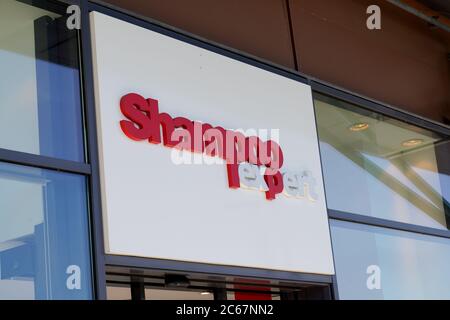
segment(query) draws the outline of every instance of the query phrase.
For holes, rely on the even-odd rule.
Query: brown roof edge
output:
[[[421,3],[415,0],[385,0],[388,2],[396,6],[401,8],[406,11],[417,16],[422,19],[437,27],[442,29],[450,33],[450,20],[442,14],[433,10]]]

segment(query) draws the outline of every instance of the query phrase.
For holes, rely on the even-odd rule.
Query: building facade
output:
[[[201,299],[205,300],[412,299],[450,299],[450,234],[449,230],[450,200],[450,21],[446,1],[338,1],[324,0],[171,1],[3,0],[0,4],[0,131],[0,299]]]

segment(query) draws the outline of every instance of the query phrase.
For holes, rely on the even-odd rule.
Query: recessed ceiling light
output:
[[[354,132],[366,130],[369,126],[369,124],[367,123],[356,123],[352,125],[349,128],[350,131],[354,131]]]
[[[202,292],[199,294],[204,295],[210,295],[211,293],[207,291],[203,291],[205,292]]]
[[[419,145],[423,143],[423,139],[411,139],[407,140],[403,142],[402,141],[402,146],[407,147],[411,147]]]

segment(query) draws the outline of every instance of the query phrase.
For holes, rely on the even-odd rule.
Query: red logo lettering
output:
[[[284,189],[283,176],[280,172],[284,159],[280,145],[273,140],[263,141],[257,136],[246,136],[241,132],[225,129],[219,126],[215,127],[207,123],[195,122],[183,117],[174,118],[166,113],[159,113],[158,100],[143,97],[135,93],[129,93],[120,99],[120,110],[127,120],[120,120],[120,127],[126,136],[134,141],[148,140],[149,143],[158,144],[162,142],[164,146],[204,154],[213,157],[221,157],[226,163],[229,188],[240,188],[241,184],[239,173],[239,163],[248,163],[256,168],[263,167],[263,181],[259,180],[264,186],[259,187],[260,190],[265,191],[266,199],[271,200],[275,199],[277,194],[282,193]],[[294,194],[292,190],[296,190],[296,186],[289,185],[288,194]],[[289,178],[290,183],[297,180]],[[247,176],[249,184],[252,178]],[[303,187],[298,185],[299,190]]]

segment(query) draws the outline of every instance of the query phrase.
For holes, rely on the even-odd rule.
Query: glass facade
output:
[[[389,221],[399,222],[447,231],[449,226],[450,172],[450,143],[447,137],[315,92],[314,99],[328,209],[339,211],[344,218],[348,213],[384,219],[381,224],[387,227],[377,227],[361,223],[337,220],[330,221],[339,299],[450,299],[450,279],[447,270],[450,266],[450,239],[387,228]]]
[[[447,138],[429,131],[323,95],[315,94],[315,106],[328,208],[340,211],[440,229],[447,229],[449,224],[450,178],[450,142]]]
[[[78,40],[76,31],[69,31],[66,27],[66,19],[59,14],[15,0],[1,0],[0,5],[0,69],[3,73],[0,77],[0,148],[24,152],[75,161],[84,161],[79,62],[78,61]]]
[[[450,266],[450,239],[431,236],[341,221],[331,220],[330,224],[333,242],[335,265],[340,299],[450,299],[450,276],[448,270]]]
[[[91,299],[91,279],[86,182],[85,177],[77,175],[4,163],[0,163],[0,299]]]
[[[85,163],[82,102],[77,30],[71,31],[66,27],[65,5],[57,2],[2,0],[0,4],[0,119],[0,148],[9,151],[18,151],[36,155],[34,167],[27,166],[21,154],[13,153],[17,164],[0,162],[0,299],[92,299],[93,294],[87,181],[88,177],[82,174],[62,172],[58,160],[68,160]],[[55,170],[44,169],[47,162],[51,162]]]
[[[92,173],[57,167],[60,160],[69,160],[86,166],[85,135],[79,51],[79,31],[67,29],[65,6],[56,1],[32,1],[0,0],[0,149],[37,155],[42,164],[23,163],[22,159],[0,159],[0,299],[92,299],[97,297],[93,289],[94,274],[92,264],[88,183]],[[448,137],[433,132],[322,94],[313,93],[328,209],[341,212],[384,219],[381,224],[393,221],[447,231],[450,224],[450,142]],[[339,299],[450,299],[450,277],[447,270],[450,266],[450,236],[446,238],[339,220],[331,220],[330,224],[339,294]],[[199,298],[208,300],[214,297],[204,290],[172,292],[154,287],[145,291],[150,299]],[[105,287],[110,299],[131,299],[130,288],[122,285]],[[52,162],[52,171],[45,165],[46,161]],[[234,292],[227,299],[237,298]]]

